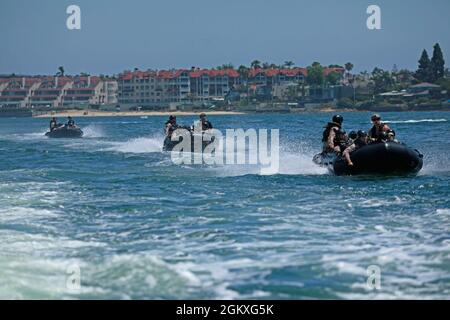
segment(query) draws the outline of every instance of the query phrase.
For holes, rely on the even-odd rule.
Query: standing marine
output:
[[[371,120],[373,124],[372,128],[370,129],[368,133],[370,141],[376,142],[382,140],[385,132],[386,134],[391,130],[389,126],[381,121],[381,116],[377,114],[373,114],[375,115],[372,115]]]
[[[57,122],[57,121],[56,117],[53,117],[50,122],[50,131],[52,131],[58,128],[59,126]]]
[[[325,130],[323,132],[323,136],[322,140],[323,144],[323,153],[339,153],[343,152],[345,148],[348,141],[348,138],[345,132],[342,128],[342,124],[344,120],[341,115],[336,115],[332,117],[332,122],[330,122],[325,126]]]
[[[170,115],[168,121],[166,121],[164,130],[165,132],[166,137],[171,137],[173,133],[178,127],[177,123],[176,116],[172,115]]]

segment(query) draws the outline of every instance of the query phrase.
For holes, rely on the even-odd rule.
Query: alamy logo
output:
[[[81,10],[79,6],[75,5],[71,5],[67,7],[66,12],[69,16],[66,21],[66,25],[69,30],[80,30],[81,28]]]
[[[372,265],[367,268],[366,272],[368,277],[366,283],[368,289],[371,290],[380,290],[381,288],[381,270],[379,266],[375,265]]]
[[[68,276],[67,275],[66,284],[66,288],[71,292],[75,293],[80,291],[81,289],[81,270],[79,266],[77,265],[71,265],[67,267],[66,272]]]
[[[380,30],[381,28],[381,10],[379,6],[377,5],[370,5],[367,9],[367,14],[371,15],[367,18],[366,26],[367,25],[368,30]]]
[[[270,129],[270,143],[269,140],[269,133],[267,129],[250,129],[246,130],[240,129],[226,129],[225,138],[221,131],[214,129],[208,130],[204,132],[197,130],[192,131],[185,129],[176,129],[171,137],[171,141],[178,142],[171,151],[172,162],[179,165],[184,164],[231,165],[236,164],[240,165],[247,164],[261,166],[261,174],[277,173],[279,169],[279,129]]]

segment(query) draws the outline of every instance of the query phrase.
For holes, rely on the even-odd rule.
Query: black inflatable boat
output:
[[[83,131],[78,127],[71,127],[63,126],[46,133],[45,135],[50,138],[81,138],[83,135]]]
[[[190,131],[190,135],[179,135],[173,134],[173,138],[167,137],[165,138],[163,147],[163,151],[167,151],[169,152],[173,150],[175,146],[182,142],[185,137],[189,138],[191,143],[190,144],[190,150],[182,150],[185,152],[190,152],[192,153],[197,152],[201,152],[210,144],[214,141],[214,136],[207,139],[202,139],[206,133],[200,134],[195,134]],[[200,140],[201,142],[201,150],[200,147]],[[198,147],[194,144],[197,143]]]
[[[350,155],[352,161],[354,165],[350,167],[342,156],[335,156],[328,154],[320,154],[315,156],[313,161],[321,166],[325,166],[337,175],[381,174],[402,174],[417,173],[422,169],[423,163],[423,155],[418,151],[410,148],[404,144],[393,142],[386,142],[367,145],[357,150]]]

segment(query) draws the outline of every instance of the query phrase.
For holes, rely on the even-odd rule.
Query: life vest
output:
[[[205,131],[213,128],[211,123],[210,122],[206,120],[207,121],[203,121],[202,124],[202,131]]]
[[[333,142],[334,146],[338,146],[342,149],[344,149],[347,145],[348,140],[346,135],[344,131],[341,130],[341,125],[337,123],[331,122],[329,122],[325,128],[323,135],[322,142],[326,144],[328,140],[329,135],[332,128],[338,128],[337,130],[335,129],[335,137]]]
[[[380,133],[382,132],[385,125],[385,123],[380,123],[379,127],[374,125],[369,131],[369,136],[370,138],[378,140],[380,137]]]
[[[171,121],[167,121],[165,124],[165,133],[167,128],[167,127],[170,123],[171,125],[171,126],[168,131],[167,133],[169,137],[170,136],[171,136],[174,131],[178,128],[178,125],[175,123],[174,125]]]

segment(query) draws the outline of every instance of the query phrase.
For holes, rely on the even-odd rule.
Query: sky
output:
[[[298,66],[306,66],[317,60],[325,65],[353,63],[357,72],[380,67],[391,70],[394,64],[399,68],[416,69],[418,60],[423,49],[427,49],[431,56],[434,43],[439,42],[444,52],[444,58],[450,63],[450,0],[370,0],[128,0],[0,0],[0,74],[55,74],[59,65],[63,66],[68,74],[87,72],[91,74],[115,74],[127,69],[156,69],[202,67],[209,68],[228,63],[238,66],[242,64],[248,65],[254,60],[279,64],[291,60]],[[65,24],[69,15],[65,12],[69,5],[78,5],[81,10],[81,30],[69,30]],[[366,25],[368,5],[379,5],[381,12],[381,30],[369,30]]]

